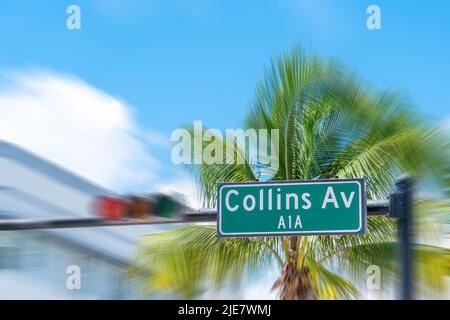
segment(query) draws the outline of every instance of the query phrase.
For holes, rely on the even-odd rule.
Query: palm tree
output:
[[[372,90],[354,74],[335,61],[321,58],[296,48],[272,62],[257,90],[245,123],[245,128],[266,129],[279,129],[280,137],[278,154],[280,166],[270,179],[283,180],[365,177],[368,199],[386,198],[391,191],[395,178],[405,172],[427,183],[427,187],[439,185],[442,169],[446,164],[442,150],[449,147],[439,137],[439,133],[429,127],[421,118],[409,109],[409,101],[400,93],[388,90],[381,92]],[[149,288],[170,290],[182,297],[193,297],[212,284],[219,289],[228,279],[240,280],[244,274],[260,275],[269,264],[277,263],[282,273],[273,286],[279,290],[280,299],[336,299],[361,297],[352,280],[363,274],[369,264],[382,267],[384,278],[395,273],[395,224],[386,217],[369,217],[367,235],[334,237],[326,236],[239,238],[218,238],[213,225],[197,225],[145,236],[135,271],[147,270]],[[247,158],[244,164],[201,165],[193,166],[205,204],[212,207],[216,204],[217,182],[258,180],[260,175]],[[443,289],[442,277],[447,276],[450,267],[449,250],[438,247],[415,245],[416,265],[427,287]],[[448,201],[423,200],[416,204],[417,234],[431,235],[432,217],[448,213]],[[248,153],[236,142],[226,147],[248,157]]]

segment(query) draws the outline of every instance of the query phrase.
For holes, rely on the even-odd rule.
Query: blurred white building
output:
[[[127,274],[128,267],[132,264],[136,254],[139,235],[158,230],[155,226],[136,226],[124,227],[112,227],[17,231],[0,231],[0,299],[118,299],[143,297],[140,285],[137,281],[131,281]],[[72,173],[42,159],[14,145],[0,141],[0,220],[15,218],[27,219],[84,217],[93,215],[92,205],[95,197],[102,194],[111,194],[112,192],[83,179]],[[66,284],[68,277],[67,268],[72,265],[79,265],[81,273],[81,289],[69,289]]]

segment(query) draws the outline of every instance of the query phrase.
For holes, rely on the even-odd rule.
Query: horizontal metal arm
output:
[[[174,219],[167,218],[151,217],[147,220],[128,219],[120,220],[109,220],[93,217],[94,218],[61,219],[24,220],[22,219],[0,220],[0,231],[17,230],[46,229],[71,228],[92,227],[117,226],[134,225],[164,224],[185,223],[191,223],[212,222],[216,221],[216,214],[214,210],[214,214],[194,213],[196,214],[190,213]]]
[[[63,219],[31,220],[14,219],[8,220],[0,220],[0,231],[43,229],[72,228],[91,227],[117,226],[132,225],[167,224],[201,223],[206,222],[215,222],[217,218],[217,211],[212,209],[210,210],[204,210],[197,212],[191,212],[182,214],[178,217],[174,218],[169,218],[151,217],[147,220],[126,219],[122,220],[107,220],[95,217],[91,218]],[[367,212],[368,216],[384,216],[389,214],[389,202],[386,200],[378,200],[376,201],[368,201],[367,206]]]
[[[371,200],[367,201],[367,215],[370,216],[385,216],[389,215],[390,205],[389,200],[383,200]]]

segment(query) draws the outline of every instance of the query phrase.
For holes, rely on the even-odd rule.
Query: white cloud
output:
[[[151,145],[162,148],[166,149],[170,149],[171,145],[170,137],[167,136],[161,133],[154,130],[147,130],[144,136],[145,140]]]
[[[100,184],[116,190],[133,190],[147,187],[154,178],[153,174],[159,163],[151,157],[143,141],[139,139],[141,133],[134,121],[132,108],[119,99],[97,89],[76,77],[45,71],[30,71],[23,73],[14,72],[6,75],[6,83],[0,87],[0,139],[17,144]]]
[[[176,192],[184,195],[185,199],[187,205],[193,208],[201,208],[202,206],[201,200],[196,183],[195,179],[190,175],[184,172],[181,172],[178,179],[164,183],[165,182],[161,182],[161,192]]]

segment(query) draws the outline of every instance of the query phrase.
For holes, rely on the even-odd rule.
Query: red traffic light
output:
[[[105,219],[112,220],[121,220],[127,215],[129,206],[126,200],[118,198],[103,196],[97,199],[95,205],[96,213],[100,216]]]

